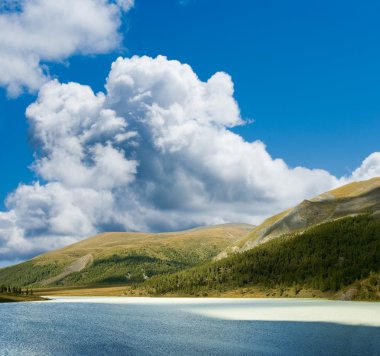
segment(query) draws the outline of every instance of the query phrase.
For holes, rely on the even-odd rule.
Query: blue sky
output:
[[[175,1],[165,1],[165,9],[160,2],[140,1],[131,17],[131,24],[127,42],[131,53],[155,55],[162,53],[190,64],[201,77],[206,78],[217,70],[223,70],[231,75],[235,84],[236,96],[244,117],[255,119],[255,124],[237,130],[249,140],[260,139],[266,143],[269,151],[276,157],[283,157],[292,166],[301,165],[313,168],[324,168],[338,175],[346,174],[357,166],[370,153],[379,149],[380,115],[380,27],[378,23],[379,1],[367,1],[360,4],[356,1],[233,1],[199,1],[189,1],[186,7],[176,6]]]
[[[19,89],[20,75],[17,70],[8,78],[8,68],[0,72],[0,164],[2,173],[0,184],[0,224],[3,215],[6,222],[5,241],[12,241],[9,225],[22,230],[22,238],[29,242],[28,236],[59,237],[57,244],[36,243],[17,258],[24,258],[47,249],[59,246],[105,229],[135,229],[157,230],[183,228],[198,224],[234,221],[256,222],[303,199],[351,180],[371,177],[379,171],[380,156],[376,156],[357,174],[350,176],[370,154],[380,151],[380,27],[378,21],[379,1],[321,1],[315,2],[272,0],[265,1],[181,0],[136,0],[133,8],[129,8],[130,0],[111,0],[102,3],[89,0],[56,1],[63,10],[72,11],[73,18],[78,19],[79,36],[75,38],[77,31],[57,13],[62,26],[54,29],[54,23],[41,24],[30,44],[28,39],[29,25],[20,15],[18,39],[24,45],[18,49],[11,32],[6,34],[11,40],[0,51],[0,57],[10,51],[16,60],[24,57],[24,49],[28,55],[37,53],[40,63],[31,61],[30,77],[24,84],[32,93]],[[26,107],[36,101],[38,91],[46,80],[56,78],[59,83],[74,82],[90,86],[94,92],[105,91],[104,86],[112,64],[119,56],[129,58],[134,55],[154,57],[164,54],[170,61],[153,60],[150,64],[141,59],[137,61],[152,71],[150,80],[156,83],[150,90],[160,86],[159,70],[173,72],[179,70],[170,59],[191,65],[192,84],[198,89],[218,71],[231,75],[235,90],[233,95],[247,124],[238,127],[226,76],[219,80],[225,95],[220,100],[231,113],[230,124],[222,123],[246,142],[264,142],[266,148],[256,144],[248,149],[242,144],[223,169],[242,169],[241,177],[214,177],[215,171],[203,172],[201,159],[194,158],[183,167],[183,158],[164,157],[164,152],[156,152],[157,142],[145,143],[149,148],[130,153],[126,147],[115,144],[115,152],[124,152],[126,162],[134,157],[137,161],[136,186],[132,188],[139,193],[136,207],[153,211],[147,223],[140,217],[132,217],[131,223],[127,222],[131,207],[123,207],[122,216],[97,224],[87,208],[69,201],[86,219],[90,228],[75,236],[70,232],[58,232],[52,227],[54,208],[36,204],[54,195],[46,183],[59,182],[67,195],[76,194],[69,183],[59,176],[58,162],[47,156],[39,156],[41,133],[29,130],[25,114]],[[215,202],[215,215],[199,212],[199,206],[183,206],[170,196],[170,171],[160,178],[151,166],[157,163],[179,172],[195,167],[187,173],[194,176],[192,182],[182,182],[183,191],[188,188],[190,198],[197,194],[191,191],[199,183],[204,187],[219,187],[204,202]],[[216,141],[210,143],[214,157],[218,155],[217,147],[224,147],[228,156],[228,140],[239,140],[237,135],[226,137],[218,126],[213,128]],[[22,183],[35,191],[37,180],[42,187],[37,195],[20,190],[5,215],[4,199]],[[56,15],[48,1],[36,0],[37,14],[52,11],[51,22]],[[136,83],[141,79],[135,64],[127,60],[120,71],[129,70]],[[41,163],[44,158],[52,165],[34,172],[30,167]],[[40,207],[45,215],[35,219],[25,214]],[[43,100],[41,105],[55,121],[57,113]],[[221,193],[235,186],[249,193],[234,191],[227,197]],[[49,76],[39,74],[39,63],[48,69]],[[49,31],[64,31],[50,42]],[[274,195],[290,185],[294,185],[284,196]],[[42,114],[32,114],[31,122],[38,123]],[[129,181],[123,183],[124,194],[130,194]],[[79,13],[79,3],[89,9],[86,14]],[[108,193],[120,192],[120,186],[112,186]],[[122,112],[112,106],[104,106],[122,116]],[[154,194],[143,190],[153,184]],[[157,155],[146,162],[147,152]],[[111,210],[119,211],[121,205],[115,203]],[[60,131],[66,123],[58,123],[56,132]],[[213,104],[201,103],[201,111]],[[188,160],[193,152],[185,152],[183,157]],[[299,166],[306,168],[301,172],[291,169]],[[162,86],[163,95],[173,96]],[[61,154],[64,148],[50,147]],[[94,17],[92,21],[85,22],[91,12]],[[282,159],[289,167],[284,167],[276,158]],[[134,125],[128,118],[123,118],[128,125]],[[167,86],[176,84],[168,78]],[[199,76],[199,83],[195,84],[195,75]],[[246,201],[250,196],[253,200],[250,205]],[[236,208],[236,215],[228,214]],[[311,171],[318,168],[325,172]],[[116,91],[110,97],[120,95]],[[243,166],[235,166],[241,160]],[[166,218],[155,216],[157,212]],[[74,96],[72,87],[68,92]],[[104,141],[103,148],[110,144]],[[48,17],[34,21],[45,21]],[[36,198],[32,203],[27,199]]]
[[[333,1],[306,2],[302,1],[233,1],[207,0],[189,1],[183,6],[175,0],[161,1],[138,0],[123,25],[125,49],[105,55],[71,58],[65,65],[55,64],[50,71],[62,81],[75,81],[90,85],[96,90],[103,90],[104,81],[113,60],[119,55],[164,55],[190,64],[201,79],[206,79],[216,71],[225,71],[232,76],[235,86],[235,95],[244,117],[254,119],[255,123],[234,129],[248,140],[260,139],[266,144],[269,152],[275,157],[283,157],[290,166],[302,165],[311,168],[324,168],[337,175],[344,175],[359,165],[368,154],[379,149],[380,115],[380,28],[378,24],[379,2]],[[34,178],[28,167],[33,160],[24,113],[26,105],[35,97],[26,95],[16,99],[7,99],[5,91],[0,91],[0,164],[3,172],[0,188],[1,200],[22,181],[27,182]]]

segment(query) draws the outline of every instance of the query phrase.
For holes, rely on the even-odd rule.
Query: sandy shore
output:
[[[150,298],[146,297],[140,298],[116,297],[66,297],[46,296],[52,299],[47,303],[95,303],[118,304],[147,305],[166,305],[177,306],[183,310],[207,317],[228,320],[284,321],[305,322],[322,322],[335,323],[349,325],[363,325],[367,326],[380,327],[380,303],[362,302],[350,302],[323,300],[307,299],[244,299],[236,298],[232,299],[226,298]]]

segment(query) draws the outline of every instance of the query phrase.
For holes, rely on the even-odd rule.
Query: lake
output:
[[[44,302],[0,304],[0,355],[196,355],[380,355],[380,303],[345,302],[318,300],[280,299],[187,299],[94,297],[90,298],[71,297]]]

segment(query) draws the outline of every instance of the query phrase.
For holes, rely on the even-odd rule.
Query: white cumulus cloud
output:
[[[92,54],[105,53],[116,48],[120,43],[121,37],[118,31],[122,11],[128,11],[133,5],[133,0],[118,0],[114,2],[102,0],[25,0],[11,1],[4,2],[0,8],[0,86],[6,87],[9,96],[18,96],[25,88],[29,91],[36,91],[49,78],[47,67],[43,63],[62,61],[75,54]]]
[[[361,166],[356,169],[352,174],[352,175],[347,178],[343,178],[342,181],[356,181],[369,179],[375,177],[380,177],[380,152],[375,152],[371,154],[362,162]]]
[[[26,110],[31,129],[31,135],[37,147],[33,168],[42,181],[21,186],[7,198],[7,211],[0,213],[0,259],[22,258],[87,237],[100,231],[125,230],[147,230],[156,231],[180,229],[196,225],[235,222],[259,223],[263,218],[343,183],[325,170],[300,167],[291,168],[281,159],[272,159],[262,141],[248,142],[228,129],[244,123],[234,96],[233,82],[228,74],[221,72],[204,81],[200,80],[190,66],[161,56],[156,58],[136,57],[115,60],[107,79],[105,93],[94,93],[90,87],[74,83],[62,84],[55,80],[47,83],[41,88],[37,100]],[[379,152],[368,157],[353,175],[345,180],[367,178],[379,174]]]

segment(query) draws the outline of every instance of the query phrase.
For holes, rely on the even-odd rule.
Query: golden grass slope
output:
[[[380,177],[376,177],[368,180],[355,182],[351,183],[330,191],[322,194],[312,199],[312,201],[323,200],[343,198],[354,198],[369,193],[374,190],[380,188]]]
[[[163,251],[166,247],[180,250],[200,250],[204,247],[212,245],[219,249],[225,248],[229,245],[238,241],[252,230],[252,225],[244,224],[226,224],[219,225],[192,229],[178,232],[158,233],[124,232],[111,232],[103,233],[63,248],[44,254],[33,259],[36,264],[44,264],[52,261],[63,262],[67,264],[71,263],[84,256],[91,254],[93,258],[106,257],[115,254],[124,253],[130,250],[142,250],[149,251],[150,255],[160,258],[165,257]]]
[[[370,211],[376,212],[380,210],[380,176],[369,180],[351,183],[339,188],[329,191],[309,200],[305,200],[295,207],[287,210],[268,219],[258,226],[253,229],[247,236],[239,241],[230,251],[247,250],[272,239],[297,230],[303,230],[311,226],[346,216],[358,214]]]
[[[180,269],[209,260],[231,245],[235,244],[252,230],[253,225],[241,224],[225,224],[216,226],[202,227],[184,231],[164,233],[114,232],[104,233],[54,251],[43,254],[21,264],[5,268],[0,270],[0,283],[22,286],[75,285],[98,283],[111,283],[111,279],[118,276],[131,274],[135,276],[138,270],[144,279],[145,268],[149,268],[151,274],[169,271],[176,268]]]

